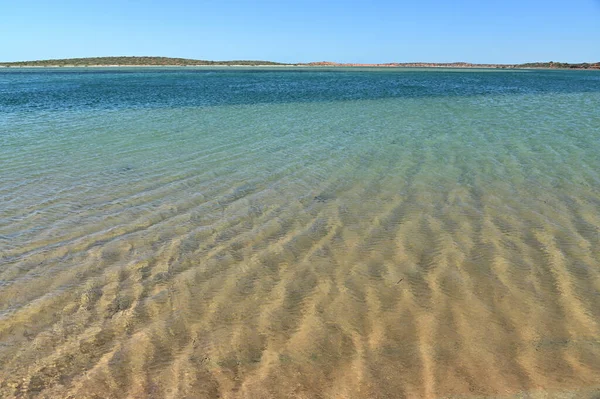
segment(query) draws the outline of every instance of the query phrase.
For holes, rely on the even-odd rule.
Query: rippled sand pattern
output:
[[[108,110],[81,118],[81,114],[41,115],[28,127],[55,133],[35,142],[3,140],[24,150],[1,153],[3,179],[0,188],[0,398],[272,398],[599,397],[600,374],[600,95],[558,94],[554,96],[526,96],[364,100],[327,103],[245,105],[151,110]],[[109,133],[119,129],[130,133],[117,139]],[[86,146],[91,134],[100,146]]]

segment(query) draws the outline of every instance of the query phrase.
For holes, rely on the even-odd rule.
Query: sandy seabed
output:
[[[76,141],[79,128],[84,144],[90,133],[79,125],[80,114],[65,122],[74,132],[61,142],[35,142],[29,158],[14,152],[5,175],[15,180],[0,187],[6,219],[12,222],[0,227],[0,398],[600,398],[600,198],[596,152],[590,149],[597,108],[583,101],[570,120],[557,111],[574,103],[568,94],[548,106],[547,97],[499,99],[509,104],[487,104],[487,97],[92,113],[81,125],[136,133],[134,140],[117,134],[96,146],[77,145],[82,164],[74,166],[48,162],[49,177],[20,181],[27,164],[45,157],[60,160],[66,144]],[[120,155],[137,154],[132,166],[106,165],[97,148]],[[492,121],[500,133],[473,127],[473,121]],[[232,129],[222,134],[200,136],[197,125],[211,132],[224,125]],[[587,121],[591,133],[571,128]],[[553,122],[541,127],[537,114]],[[172,129],[173,121],[181,121],[179,134]],[[292,126],[276,137],[277,126]],[[431,114],[418,113],[429,102]]]
[[[283,191],[246,184],[226,191],[222,201],[208,201],[202,196],[158,207],[149,216],[125,215],[109,229],[74,231],[72,237],[46,237],[41,251],[33,247],[15,249],[2,272],[3,280],[20,273],[19,280],[1,290],[0,303],[28,303],[4,310],[0,327],[1,397],[143,398],[286,397],[308,398],[493,397],[581,397],[597,397],[600,372],[600,281],[598,244],[600,219],[595,202],[578,201],[566,193],[561,199],[534,192],[526,197],[539,203],[533,213],[505,186],[483,192],[449,184],[432,194],[425,176],[404,196],[385,189],[400,184],[374,175],[370,185],[342,184],[333,176],[317,190],[295,199]],[[592,191],[577,196],[592,198]]]

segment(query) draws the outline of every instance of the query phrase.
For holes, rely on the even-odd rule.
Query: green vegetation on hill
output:
[[[527,63],[518,65],[518,67],[529,68],[548,68],[553,69],[551,68],[570,69],[600,69],[600,62],[592,63],[582,63],[574,64],[555,62],[551,61],[549,62]]]
[[[101,57],[81,58],[59,59],[13,62],[0,62],[0,66],[37,66],[41,67],[58,66],[97,66],[102,65],[135,66],[181,66],[240,65],[284,65],[279,63],[268,61],[245,60],[223,61],[211,61],[180,58],[160,57],[143,57],[134,56],[130,57]]]

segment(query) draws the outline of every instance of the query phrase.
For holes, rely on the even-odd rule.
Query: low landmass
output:
[[[128,56],[126,57],[98,57],[57,59],[11,62],[0,62],[0,66],[9,67],[80,67],[103,66],[229,66],[233,65],[254,66],[261,66],[284,65],[280,63],[268,61],[254,60],[213,61],[181,58],[143,56]]]
[[[464,68],[487,68],[510,69],[535,68],[544,69],[600,69],[600,62],[590,63],[579,63],[541,62],[518,64],[478,64],[462,62],[446,63],[431,63],[427,62],[366,64],[362,63],[341,63],[325,61],[305,63],[281,63],[269,61],[251,60],[213,61],[182,58],[139,56],[132,56],[128,57],[97,57],[43,60],[12,62],[0,62],[0,67],[85,67],[130,66],[300,66],[323,67],[393,67]]]
[[[341,63],[323,61],[304,64],[310,66],[347,66],[370,67],[421,67],[456,68],[488,68],[511,69],[531,68],[550,69],[600,69],[600,62],[592,63],[581,63],[575,64],[571,63],[549,62],[542,62],[518,64],[479,64],[462,62],[446,63],[432,63],[424,62],[402,63],[369,64],[353,63]]]

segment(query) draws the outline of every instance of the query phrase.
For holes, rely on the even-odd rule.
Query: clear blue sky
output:
[[[600,61],[600,0],[370,0],[223,0],[219,1],[191,0],[0,0],[0,61],[8,61],[96,56],[151,55],[217,60],[255,59],[285,62],[329,61],[348,62],[408,62],[412,61],[517,63],[531,61],[564,61],[569,62]]]

